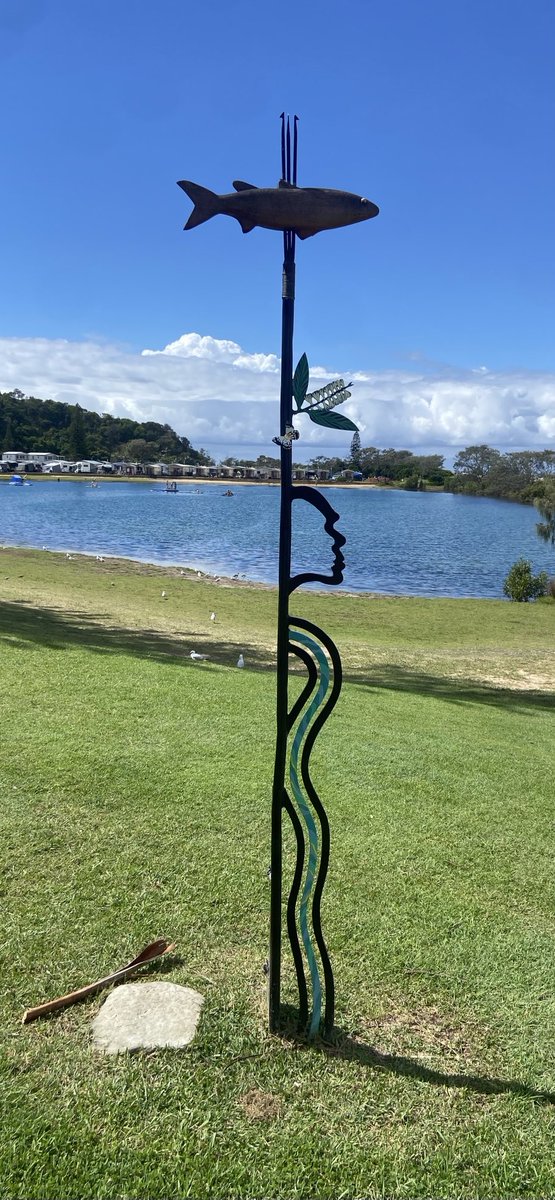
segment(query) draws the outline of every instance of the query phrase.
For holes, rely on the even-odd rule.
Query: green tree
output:
[[[152,461],[153,444],[148,442],[143,438],[134,438],[120,446],[120,451],[122,459],[129,462],[133,462],[144,463]]]
[[[256,460],[255,464],[257,468],[268,469],[280,467],[280,459],[265,455],[259,455]]]
[[[2,452],[13,451],[15,448],[13,443],[14,441],[12,422],[10,413],[8,411],[5,422],[4,434],[2,444]]]
[[[544,482],[543,496],[536,498],[534,502],[539,513],[542,517],[544,521],[536,523],[536,531],[538,535],[542,540],[555,546],[555,480],[550,479]]]
[[[67,431],[66,442],[69,458],[75,461],[81,460],[87,458],[88,454],[88,444],[84,426],[83,411],[77,403],[73,409],[69,427]]]
[[[548,581],[547,573],[544,571],[533,577],[530,561],[522,558],[514,563],[508,573],[503,585],[504,594],[512,601],[525,602],[536,599],[546,592]]]
[[[346,468],[348,464],[345,460],[335,457],[328,457],[324,455],[318,455],[309,460],[307,465],[309,469],[320,471],[326,471],[332,474],[337,474]]]
[[[468,446],[456,456],[453,467],[455,473],[478,483],[482,482],[487,475],[502,457],[499,451],[484,444]]]
[[[349,464],[352,469],[356,471],[361,471],[362,467],[361,450],[361,439],[358,431],[353,434],[350,449],[350,455]]]

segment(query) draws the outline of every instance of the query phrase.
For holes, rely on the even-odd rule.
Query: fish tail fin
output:
[[[220,211],[218,195],[206,188],[183,179],[177,183],[189,197],[195,206],[184,227],[185,230],[193,228],[208,220]]]

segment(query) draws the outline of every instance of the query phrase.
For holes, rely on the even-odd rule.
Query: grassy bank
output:
[[[2,894],[3,917],[0,1195],[21,1198],[126,1197],[545,1196],[555,1192],[555,1000],[555,914],[553,806],[554,604],[301,595],[294,608],[332,632],[343,654],[347,682],[338,707],[317,745],[314,776],[329,813],[333,840],[323,919],[336,974],[338,1030],[334,1047],[309,1048],[266,1036],[264,961],[267,951],[269,805],[274,729],[274,651],[276,595],[269,589],[220,584],[173,570],[23,551],[0,551],[0,636],[2,648]],[[158,934],[178,941],[174,960],[144,976],[191,984],[207,996],[200,1033],[189,1053],[104,1059],[90,1049],[90,1022],[100,999],[25,1029],[18,1023],[24,1007],[87,981],[122,963]],[[208,663],[191,663],[191,648],[211,654]],[[241,650],[248,669],[234,667]]]

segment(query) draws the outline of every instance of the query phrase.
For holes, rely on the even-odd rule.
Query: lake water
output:
[[[103,482],[95,489],[84,482],[36,482],[26,488],[0,484],[0,541],[4,544],[129,557],[154,563],[188,566],[215,574],[243,575],[252,580],[276,583],[279,506],[279,487],[233,485],[234,496],[223,497],[227,485],[178,484],[178,494],[167,494],[162,484]],[[521,556],[531,560],[534,571],[544,569],[555,575],[555,552],[535,536],[536,509],[503,501],[436,493],[417,493],[384,489],[328,488],[322,490],[341,515],[339,527],[347,537],[344,585],[346,589],[429,596],[502,597],[503,581],[511,564]],[[310,505],[298,502],[293,505],[293,570],[328,570],[331,565],[330,543],[323,531],[321,517]]]

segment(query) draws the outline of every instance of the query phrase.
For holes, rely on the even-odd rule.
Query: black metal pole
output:
[[[271,1032],[278,1029],[280,1016],[281,939],[282,917],[282,815],[288,730],[288,654],[289,632],[289,593],[291,566],[292,460],[291,445],[281,448],[281,485],[277,657],[277,725],[271,825],[271,890],[270,915],[269,992],[269,1023]],[[284,256],[282,280],[282,330],[280,408],[280,436],[284,435],[292,422],[293,343],[295,285],[295,233],[287,230],[284,234]],[[290,137],[288,120],[287,125],[287,175],[290,175]],[[282,117],[282,152],[285,144],[283,118]]]

